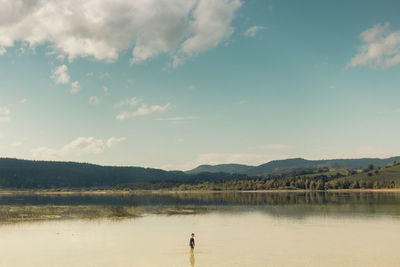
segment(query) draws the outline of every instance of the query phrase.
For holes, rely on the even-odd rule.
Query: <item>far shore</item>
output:
[[[57,195],[72,195],[76,194],[99,195],[115,195],[138,194],[187,194],[210,193],[301,193],[308,192],[306,193],[317,192],[374,192],[389,193],[400,192],[400,188],[388,188],[386,189],[342,189],[320,190],[285,189],[267,190],[225,190],[221,191],[211,190],[187,190],[183,191],[177,190],[122,190],[100,189],[63,189],[59,190],[55,189],[0,189],[0,195],[25,194]]]

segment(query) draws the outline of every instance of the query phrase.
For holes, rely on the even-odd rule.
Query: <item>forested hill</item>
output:
[[[159,169],[136,167],[125,167],[103,166],[85,163],[66,162],[36,161],[24,160],[5,158],[0,158],[0,188],[49,188],[62,187],[77,188],[100,187],[107,187],[122,184],[139,182],[170,181],[185,182],[243,178],[245,175],[234,175],[223,173],[212,173],[196,174],[190,175],[180,171],[167,171]]]
[[[194,183],[212,181],[226,181],[257,176],[267,176],[285,174],[296,175],[325,172],[332,169],[338,170],[343,169],[364,169],[371,165],[384,166],[395,161],[400,161],[400,157],[392,157],[394,158],[382,159],[372,158],[356,159],[320,160],[290,159],[273,161],[256,167],[236,164],[212,165],[200,166],[191,172],[173,171],[167,171],[153,168],[131,167],[103,166],[85,163],[41,161],[35,161],[4,158],[0,158],[0,188],[103,188],[107,188],[116,186],[123,187],[128,184],[136,183],[135,187],[140,183],[158,183],[158,188],[163,188],[163,184],[173,182],[177,184],[182,183]]]
[[[365,168],[369,165],[372,164],[376,166],[385,166],[390,163],[400,160],[400,156],[383,159],[377,158],[344,159],[320,160],[309,160],[298,158],[282,160],[276,160],[257,166],[252,166],[236,164],[205,165],[202,165],[194,169],[186,172],[192,174],[204,172],[215,173],[221,172],[246,174],[251,176],[276,174],[287,173],[291,172],[297,169],[314,168],[320,168],[324,167],[338,169],[361,169]]]
[[[201,165],[192,170],[186,171],[186,173],[191,174],[195,174],[205,172],[215,173],[216,172],[223,172],[232,174],[237,173],[246,174],[250,172],[254,167],[255,166],[251,166],[240,164],[220,164],[218,165]]]

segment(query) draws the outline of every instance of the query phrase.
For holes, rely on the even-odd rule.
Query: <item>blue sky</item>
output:
[[[77,0],[56,1],[2,1],[0,10],[0,156],[34,159],[79,161],[110,165],[132,165],[173,169],[189,169],[199,164],[235,163],[260,164],[270,160],[297,157],[312,159],[368,157],[386,157],[400,154],[400,85],[400,3],[396,1],[284,1],[205,0],[87,1],[82,7]]]

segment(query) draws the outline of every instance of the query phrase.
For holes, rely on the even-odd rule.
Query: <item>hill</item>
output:
[[[180,171],[167,171],[159,169],[136,167],[128,167],[102,166],[93,164],[69,162],[37,161],[24,160],[5,158],[0,158],[0,188],[58,188],[62,187],[75,188],[104,187],[108,187],[123,184],[142,182],[171,181],[181,182],[202,181],[224,179],[234,179],[244,177],[244,175],[232,175],[224,173],[203,173],[190,175]]]
[[[395,185],[400,185],[400,164],[384,168],[370,170],[359,173],[338,179],[338,181],[346,181],[350,183],[358,182],[361,183],[370,183],[373,185],[377,183],[381,183],[383,184],[388,183],[392,183]],[[390,187],[389,185],[385,185],[385,188]]]
[[[326,168],[339,169],[362,169],[371,164],[382,167],[394,161],[400,161],[400,156],[383,159],[377,158],[344,159],[318,160],[308,160],[301,158],[297,158],[282,160],[276,160],[257,166],[252,166],[236,164],[205,165],[202,165],[192,170],[185,172],[187,173],[194,174],[204,172],[214,173],[221,172],[226,172],[231,174],[236,173],[245,174],[251,176],[259,176],[275,174],[288,173],[292,172],[298,169],[314,169],[328,167]]]
[[[214,173],[223,172],[231,174],[245,174],[249,173],[252,168],[254,168],[255,167],[251,166],[240,164],[221,164],[217,165],[201,165],[192,170],[186,171],[186,173],[191,174],[203,173],[205,172]]]
[[[251,180],[255,180],[254,184],[259,184],[261,180],[265,179],[264,188],[297,188],[316,189],[308,184],[312,181],[321,183],[317,188],[322,188],[324,184],[336,189],[335,180],[344,188],[355,182],[371,182],[379,181],[385,189],[400,180],[400,167],[396,166],[385,168],[380,168],[376,166],[384,166],[395,161],[399,161],[400,157],[384,159],[349,159],[327,160],[307,160],[299,158],[273,161],[255,167],[237,164],[226,164],[214,166],[208,165],[200,166],[191,172],[169,171],[151,168],[133,167],[103,166],[93,164],[70,162],[35,161],[4,158],[0,158],[0,188],[22,188],[27,189],[50,188],[112,188],[151,189],[174,188],[184,184],[189,188],[194,184],[214,182],[232,184],[241,179],[246,186],[252,184]],[[240,188],[253,188],[240,186]]]
[[[299,175],[295,173],[272,175],[268,177],[249,177],[245,179],[231,180],[208,181],[192,184],[179,184],[176,190],[209,190],[218,191],[233,190],[237,191],[258,190],[317,190],[321,191],[325,190],[362,189],[387,189],[400,188],[400,162],[395,162],[383,168],[371,165],[364,169],[352,170],[337,169],[324,172],[322,171],[326,169],[318,169],[317,172]]]

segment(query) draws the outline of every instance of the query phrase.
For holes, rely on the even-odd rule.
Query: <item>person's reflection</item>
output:
[[[189,258],[191,266],[194,267],[195,265],[195,259],[194,254],[192,251],[190,254],[190,260]]]

